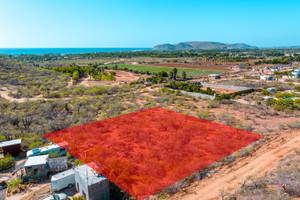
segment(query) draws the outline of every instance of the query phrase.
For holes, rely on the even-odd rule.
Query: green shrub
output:
[[[300,91],[300,86],[295,86],[294,89],[296,91]]]
[[[261,94],[262,92],[262,95],[269,95],[270,93],[267,89],[263,89],[265,90],[262,90]]]
[[[116,74],[116,72],[115,71],[111,71],[109,72],[111,76],[115,76]]]
[[[31,143],[28,148],[31,149],[38,148],[43,146],[43,142],[39,141],[35,141]]]
[[[15,161],[14,158],[8,155],[9,156],[3,157],[5,158],[0,159],[0,171],[3,171],[8,169],[15,165]]]
[[[78,166],[84,165],[84,163],[78,159],[74,161],[74,165],[75,167]]]
[[[16,179],[13,179],[7,183],[8,188],[12,189],[10,188],[15,188],[18,187],[21,183],[22,185],[23,180],[19,178],[14,178]]]
[[[57,158],[62,156],[57,152],[52,152],[48,154],[49,158]]]
[[[0,135],[0,142],[6,141],[7,139],[4,135]]]

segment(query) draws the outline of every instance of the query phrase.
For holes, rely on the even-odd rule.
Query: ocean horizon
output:
[[[119,52],[132,51],[151,50],[151,48],[0,48],[0,55],[17,55],[28,54],[32,55],[34,54],[38,55],[49,54],[72,54],[87,53],[91,53],[110,52]]]

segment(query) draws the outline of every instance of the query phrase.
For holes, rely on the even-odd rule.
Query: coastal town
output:
[[[59,74],[59,78],[67,83],[61,90],[26,96],[21,87],[16,91],[15,86],[6,84],[1,91],[2,102],[17,102],[24,105],[29,101],[62,101],[66,111],[71,110],[78,112],[79,107],[74,107],[71,102],[75,99],[82,100],[99,96],[101,101],[102,95],[107,92],[111,95],[120,95],[118,90],[125,92],[121,98],[128,108],[124,109],[124,114],[157,106],[194,116],[263,135],[264,138],[241,150],[199,171],[202,175],[194,180],[171,186],[147,198],[150,199],[179,198],[183,189],[188,190],[190,184],[196,184],[219,175],[220,171],[235,163],[239,164],[243,158],[247,159],[262,147],[276,141],[278,137],[286,137],[289,132],[294,132],[287,137],[294,136],[295,141],[291,147],[296,149],[299,144],[299,133],[300,71],[300,63],[296,61],[285,64],[261,64],[256,60],[252,61],[235,63],[199,62],[194,63],[194,58],[179,58],[174,62],[167,59],[151,59],[144,57],[105,61],[93,59],[88,61],[89,63],[104,62],[100,65],[90,64],[86,67],[84,63],[77,65],[60,64],[64,61],[53,56],[54,61],[43,61],[38,63],[39,67],[46,71]],[[98,162],[84,163],[72,155],[68,142],[53,143],[43,136],[28,143],[32,139],[21,137],[15,137],[2,135],[0,144],[1,152],[1,193],[2,199],[72,199],[103,200],[124,198],[129,199],[135,198],[95,170]],[[16,122],[10,121],[12,127],[23,126],[27,131],[31,123],[27,117]],[[69,126],[56,124],[50,131],[60,130]],[[64,74],[63,69],[79,71],[78,78],[73,76],[75,72]],[[112,114],[101,117],[98,113],[95,119],[99,120],[116,116]],[[100,76],[110,76],[112,80],[100,80],[96,77]],[[212,197],[218,197],[221,188],[212,193]],[[9,66],[5,58],[2,58],[2,66]],[[101,93],[93,94],[90,91],[98,88]],[[148,67],[157,71],[147,71]],[[267,149],[262,155],[269,153]],[[280,163],[280,157],[275,159]],[[5,93],[7,89],[12,92]],[[113,90],[108,91],[110,86]],[[22,56],[16,59],[23,59]],[[52,94],[57,92],[57,96]],[[67,60],[71,58],[63,58]]]

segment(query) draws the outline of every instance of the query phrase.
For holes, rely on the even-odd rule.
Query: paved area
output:
[[[0,190],[0,200],[5,200],[6,196],[6,189],[2,190]]]

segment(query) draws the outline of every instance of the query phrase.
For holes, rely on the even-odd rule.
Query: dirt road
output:
[[[249,176],[261,176],[270,171],[273,170],[282,158],[292,152],[297,148],[300,148],[300,129],[288,132],[287,131],[263,144],[256,152],[249,156],[236,161],[230,165],[225,167],[221,169],[219,173],[212,176],[212,178],[208,178],[193,184],[189,187],[183,190],[169,199],[176,200],[211,200],[220,199],[219,194],[220,190],[224,189],[228,192],[232,193],[240,187],[245,179]]]
[[[49,192],[51,188],[51,183],[47,182],[45,183],[39,184],[35,186],[30,188],[30,190],[27,190],[21,193],[16,194],[6,198],[6,200],[35,200],[40,199],[49,195],[50,194]]]

